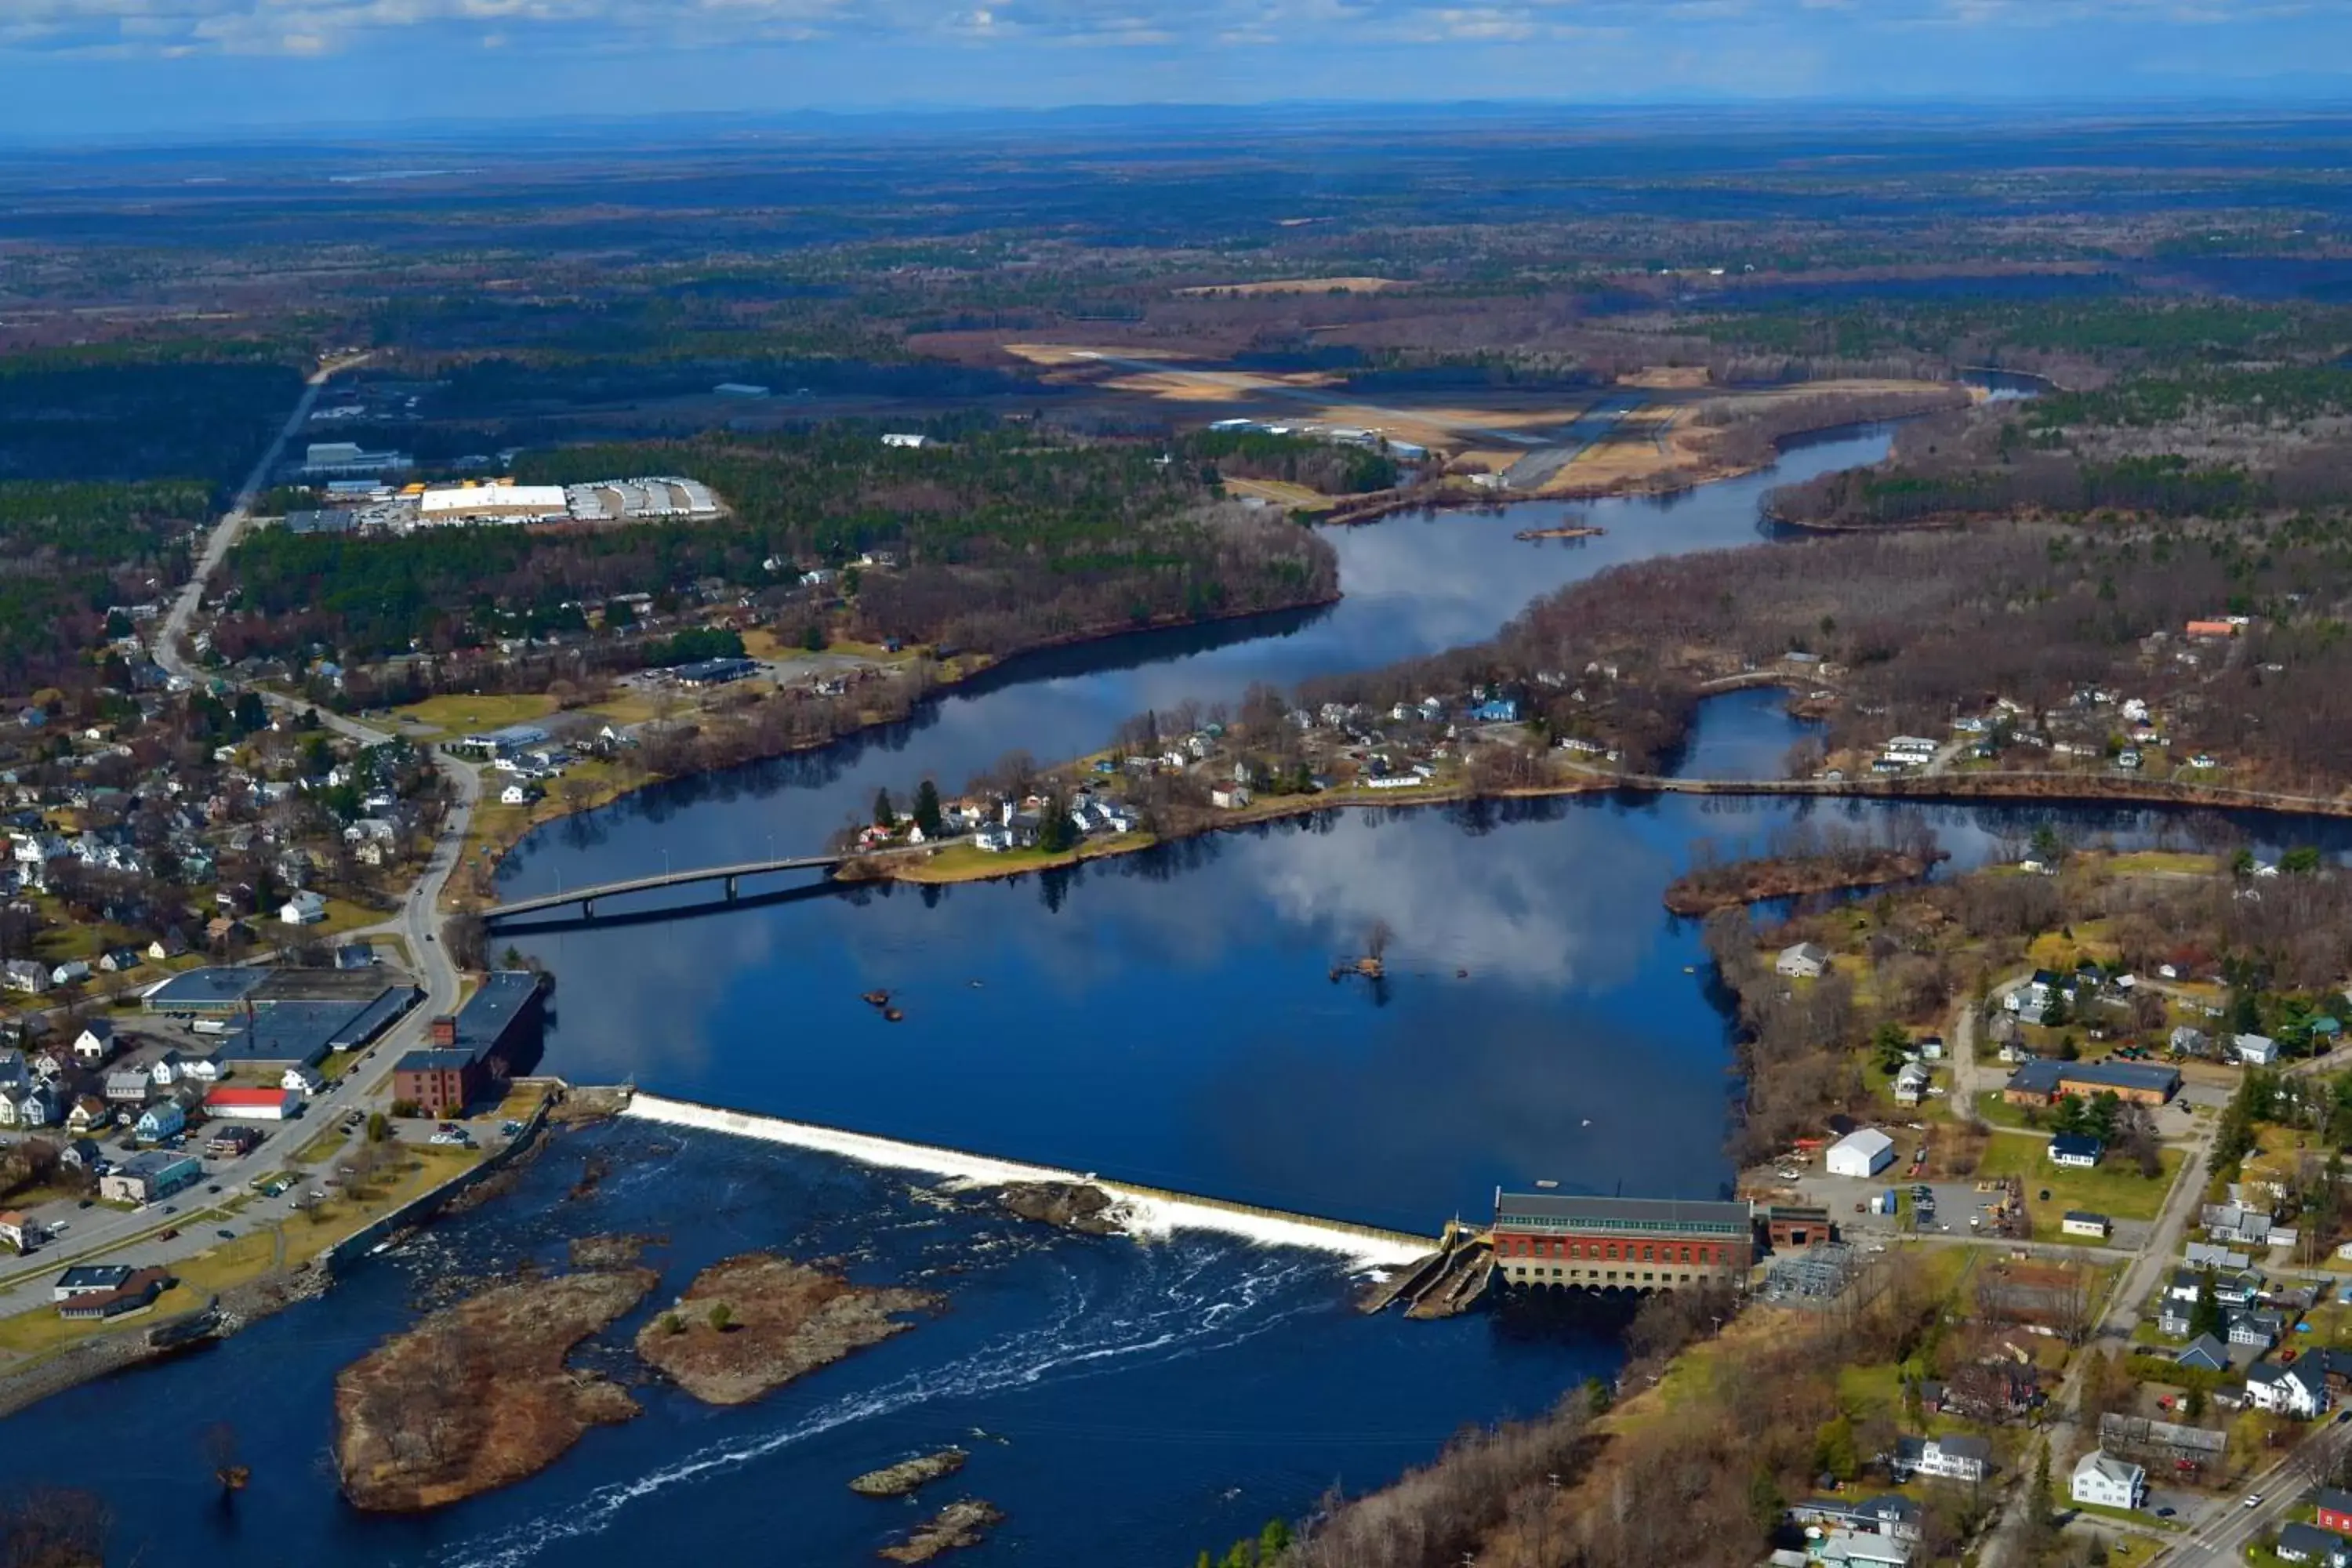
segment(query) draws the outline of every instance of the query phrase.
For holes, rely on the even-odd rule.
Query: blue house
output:
[[[2059,1134],[2052,1139],[2048,1156],[2053,1163],[2073,1168],[2087,1169],[2095,1167],[2103,1156],[2104,1147],[2102,1141],[2095,1137],[2077,1134]]]
[[[1471,710],[1471,718],[1477,722],[1518,722],[1520,714],[1519,704],[1516,699],[1497,698],[1478,704]]]
[[[158,1142],[183,1131],[185,1126],[185,1118],[182,1107],[174,1101],[165,1100],[152,1105],[141,1114],[133,1129],[137,1138],[144,1142]]]

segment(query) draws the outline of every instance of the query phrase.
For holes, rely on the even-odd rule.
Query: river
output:
[[[558,1137],[516,1192],[354,1268],[333,1291],[193,1357],[70,1393],[0,1425],[0,1464],[11,1477],[103,1490],[126,1560],[577,1565],[689,1553],[825,1564],[860,1563],[919,1510],[853,1498],[843,1483],[864,1468],[958,1440],[974,1458],[944,1493],[989,1497],[1010,1519],[963,1563],[1181,1564],[1341,1486],[1369,1488],[1429,1455],[1462,1423],[1529,1413],[1617,1361],[1611,1321],[1501,1310],[1430,1325],[1353,1313],[1340,1260],[1192,1232],[1148,1244],[1065,1237],[1002,1220],[923,1180],[792,1150],[627,1121]],[[1694,925],[1664,915],[1658,898],[1700,839],[1730,852],[1801,815],[1869,822],[1884,805],[1677,797],[1322,815],[1005,884],[818,892],[709,913],[543,931],[514,939],[560,976],[546,1068],[788,1116],[1415,1230],[1484,1214],[1498,1182],[1699,1197],[1726,1188],[1727,1042]],[[1624,559],[1758,540],[1757,500],[1771,482],[1875,457],[1886,437],[1874,431],[1798,448],[1779,471],[1674,498],[1581,508],[1610,532],[1578,545],[1512,541],[1549,511],[1393,519],[1338,536],[1346,601],[1315,616],[1151,637],[1022,662],[862,745],[659,789],[537,835],[511,862],[518,891],[811,844],[874,793],[931,773],[951,787],[1013,746],[1048,759],[1092,747],[1132,710],[1474,641],[1538,593]],[[595,1432],[544,1475],[420,1520],[362,1520],[339,1502],[328,1468],[333,1375],[445,1282],[560,1261],[566,1238],[617,1229],[662,1234],[663,1300],[705,1262],[751,1247],[842,1258],[860,1278],[927,1281],[951,1299],[942,1318],[746,1408],[713,1411],[652,1384],[638,1421]],[[1683,765],[1767,774],[1797,731],[1766,693],[1710,702]],[[1952,806],[1927,814],[1963,866],[2022,837],[2034,814]],[[215,1499],[199,1437],[215,1421],[235,1426],[254,1484],[231,1506]],[[1394,932],[1381,985],[1326,975],[1379,921]],[[2146,837],[2160,819],[2133,812],[2074,814],[2076,831]],[[593,1154],[614,1173],[585,1196],[566,1194]],[[891,1025],[857,997],[878,984],[906,1011]]]

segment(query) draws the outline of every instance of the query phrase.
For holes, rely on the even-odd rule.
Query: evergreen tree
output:
[[[2198,1289],[2189,1317],[2189,1332],[2192,1338],[2208,1333],[2221,1335],[2226,1325],[2226,1319],[2219,1300],[2212,1268],[2209,1265],[2201,1270]]]
[[[2052,1527],[2053,1501],[2046,1442],[2037,1454],[2036,1466],[2028,1500],[2028,1529],[2037,1542],[2046,1537]]]
[[[919,785],[912,811],[913,820],[927,838],[937,837],[942,830],[941,803],[936,784],[927,777]]]
[[[884,788],[877,791],[873,812],[873,823],[875,826],[887,830],[896,826],[897,819],[887,789]]]

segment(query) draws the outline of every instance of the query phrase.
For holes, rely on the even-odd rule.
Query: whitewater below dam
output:
[[[793,1563],[857,1563],[950,1496],[986,1497],[1009,1517],[964,1563],[1184,1563],[1339,1488],[1373,1488],[1431,1455],[1463,1424],[1531,1413],[1618,1362],[1618,1317],[1517,1307],[1429,1323],[1357,1312],[1353,1286],[1384,1254],[1249,1227],[1221,1205],[1252,1205],[1433,1237],[1453,1217],[1482,1223],[1501,1184],[1706,1198],[1728,1184],[1722,1138],[1737,1087],[1696,923],[1665,915],[1659,897],[1700,846],[1728,856],[1797,817],[1871,823],[1886,805],[1671,796],[1325,813],[1017,881],[943,888],[867,886],[639,922],[568,923],[502,934],[557,975],[546,1070],[709,1110],[559,1131],[510,1192],[355,1265],[332,1290],[200,1353],[65,1394],[0,1424],[0,1466],[20,1480],[100,1489],[126,1561],[582,1565],[760,1551]],[[1336,535],[1347,601],[1328,612],[1060,651],[949,695],[908,724],[826,752],[659,788],[536,834],[512,860],[506,887],[521,894],[816,844],[846,815],[930,774],[951,790],[1008,749],[1075,755],[1139,708],[1386,660],[1484,637],[1539,591],[1639,555],[1757,542],[1763,475],[1673,498],[1579,508],[1609,533],[1575,545],[1513,541],[1566,509],[1398,518]],[[646,1407],[525,1482],[422,1518],[363,1518],[340,1502],[329,1464],[335,1372],[470,1283],[563,1263],[570,1239],[616,1231],[653,1235],[662,1287],[580,1358],[628,1382]],[[856,1279],[936,1289],[948,1307],[909,1331],[740,1408],[704,1407],[636,1367],[627,1341],[707,1264],[751,1248],[837,1260]],[[1139,1203],[1137,1237],[1084,1237],[1009,1218],[982,1186],[1078,1174],[1220,1200],[1198,1212]],[[1710,701],[1684,763],[1692,772],[1770,773],[1798,730],[1768,691]],[[1956,868],[2019,850],[2044,810],[1927,808]],[[967,1469],[911,1505],[854,1497],[851,1476],[953,1443],[971,1451]],[[2076,837],[2153,842],[2180,826],[2159,813],[2069,811]],[[1886,436],[1865,431],[1790,453],[1779,479],[1872,459]],[[252,1486],[224,1504],[202,1436],[230,1424]],[[2250,822],[2257,844],[2352,845],[2346,823]],[[1392,931],[1383,981],[1328,978],[1378,921]],[[860,998],[889,990],[898,1023]]]

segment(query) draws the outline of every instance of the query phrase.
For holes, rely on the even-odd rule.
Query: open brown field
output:
[[[1760,392],[1706,393],[1703,371],[1694,383],[1676,367],[1621,378],[1621,384],[1650,386],[1654,402],[1628,415],[1611,434],[1562,466],[1536,492],[1546,497],[1582,498],[1672,489],[1726,478],[1756,466],[1753,457],[1732,457],[1724,450],[1726,433],[1745,420],[1769,419],[1781,405],[1847,397],[1858,400],[1941,390],[1940,384],[1881,378],[1852,378],[1801,384]]]
[[[1376,293],[1402,287],[1402,280],[1374,276],[1343,276],[1194,286],[1175,289],[1177,295],[1192,297],[1223,295],[1246,297],[1290,294],[1330,293]]]

